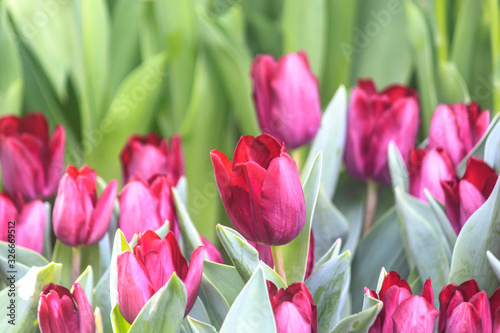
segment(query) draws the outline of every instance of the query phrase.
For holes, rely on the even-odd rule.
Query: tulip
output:
[[[271,282],[267,280],[268,291],[276,325],[276,331],[279,333],[292,333],[296,332],[307,333],[314,333],[318,332],[318,328],[317,309],[312,296],[305,284],[298,282],[293,283],[285,289],[281,289],[278,291],[276,286]]]
[[[442,289],[439,296],[439,310],[438,333],[449,332],[473,332],[492,333],[492,323],[489,302],[486,292],[480,290],[475,280],[469,280],[458,286],[454,284],[449,284]]]
[[[9,232],[14,235],[15,244],[29,248],[41,254],[42,254],[44,245],[44,236],[46,221],[46,212],[45,207],[42,201],[36,200],[26,203],[24,201],[20,195],[11,197],[6,193],[0,193],[0,217],[2,226],[0,232],[0,240],[5,241],[9,241]]]
[[[488,110],[482,112],[478,103],[474,102],[467,105],[465,103],[446,105],[439,105],[436,109],[432,117],[429,130],[429,139],[428,148],[435,148],[441,147],[448,151],[451,159],[455,165],[458,165],[461,161],[472,149],[479,141],[487,130],[490,120],[490,115]]]
[[[47,120],[42,113],[32,113],[23,117],[13,116],[5,116],[0,119],[0,160],[3,184],[6,191],[11,194],[20,193],[24,199],[29,200],[37,198],[48,198],[55,193],[62,171],[64,159],[65,131],[61,125],[56,126],[50,139]]]
[[[169,227],[177,237],[179,233],[174,201],[171,188],[173,185],[172,177],[168,175],[155,175],[147,183],[137,178],[133,178],[122,190],[119,195],[120,210],[118,227],[119,226],[127,240],[131,241],[133,235],[148,230],[155,230],[161,227],[167,221],[169,221]]]
[[[402,279],[396,272],[391,271],[385,277],[378,295],[372,290],[365,287],[365,293],[367,293],[373,298],[383,301],[383,307],[374,323],[368,332],[370,333],[411,332],[432,333],[435,322],[439,312],[433,307],[434,297],[430,279],[427,279],[424,284],[421,296],[413,295],[410,287],[406,281]]]
[[[206,251],[206,256],[208,260],[216,263],[223,264],[223,259],[221,254],[215,245],[210,242],[209,240],[202,236],[200,236],[201,239]]]
[[[272,268],[274,267],[274,262],[272,254],[272,251],[270,246],[260,244],[252,242],[247,242],[251,245],[258,251],[259,255],[259,259],[263,262],[268,266]],[[311,274],[314,268],[315,260],[315,250],[314,235],[311,229],[310,238],[310,244],[308,253],[308,257],[305,275],[304,280],[308,278]]]
[[[410,155],[408,163],[409,181],[409,193],[427,203],[427,200],[424,191],[425,187],[439,202],[444,203],[444,193],[441,185],[441,181],[446,181],[453,180],[457,178],[456,170],[446,151],[440,148],[427,150],[419,148],[410,150]]]
[[[75,166],[69,165],[59,184],[57,196],[54,204],[53,215],[53,226],[56,237],[65,245],[75,247],[79,245],[83,245],[87,246],[99,242],[104,236],[109,226],[113,210],[114,201],[116,196],[117,188],[117,180],[111,180],[106,187],[99,198],[97,198],[96,187],[96,172],[85,165],[78,170]]]
[[[128,251],[123,252],[117,257],[118,277],[118,305],[123,316],[131,325],[149,299],[166,284],[174,272],[183,282],[187,291],[187,303],[185,313],[187,315],[195,303],[199,291],[203,269],[204,251],[204,246],[197,247],[191,255],[189,267],[172,232],[168,232],[165,238],[161,239],[155,232],[149,230],[144,233],[140,234],[132,252]]]
[[[492,168],[479,158],[472,157],[467,161],[466,170],[461,180],[442,181],[441,184],[444,192],[446,213],[455,232],[458,235],[463,226],[469,218],[489,197],[496,183],[498,176]]]
[[[96,330],[93,308],[79,283],[74,284],[74,292],[72,293],[66,288],[62,286],[51,283],[45,287],[41,293],[38,308],[38,323],[41,333],[94,333]]]
[[[181,138],[177,135],[173,135],[169,143],[154,132],[144,136],[132,135],[128,140],[120,155],[122,170],[122,174],[123,184],[126,184],[133,176],[144,181],[148,181],[153,176],[159,174],[167,174],[171,176],[175,186],[180,177],[184,175],[184,163],[181,142]]]
[[[261,55],[256,57],[252,64],[251,75],[253,82],[253,96],[260,126],[263,132],[272,135],[285,143],[288,148],[295,148],[307,144],[313,139],[319,128],[321,121],[321,110],[317,79],[313,74],[309,66],[306,54],[302,51],[298,53],[291,53],[283,56],[277,63],[271,55]]]
[[[489,300],[492,322],[492,332],[496,333],[500,332],[500,288],[498,288],[492,295]]]
[[[270,135],[262,134],[256,138],[249,136],[241,137],[235,150],[232,164],[224,154],[216,150],[211,151],[211,157],[214,169],[216,182],[226,211],[233,226],[248,240],[253,242],[271,246],[284,245],[294,239],[301,231],[305,223],[306,212],[304,196],[296,164],[286,152],[286,148]]]
[[[407,161],[410,150],[413,146],[417,135],[419,123],[419,115],[418,96],[416,91],[401,85],[393,85],[378,94],[374,83],[370,80],[359,80],[358,85],[351,92],[348,110],[348,123],[344,159],[347,171],[354,177],[365,181],[372,180],[379,183],[390,184],[390,178],[387,157],[388,144],[392,141],[396,144],[404,160]]]

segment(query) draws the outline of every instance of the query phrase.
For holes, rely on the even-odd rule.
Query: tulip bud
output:
[[[230,162],[224,154],[216,150],[211,151],[211,157],[214,169],[216,182],[226,211],[233,226],[249,241],[272,246],[283,245],[294,239],[301,231],[305,223],[306,212],[304,196],[296,164],[286,152],[285,146],[280,144],[271,135],[263,134],[256,138],[249,136],[241,136],[234,153],[233,163]]]
[[[167,174],[171,176],[175,187],[180,177],[184,175],[184,163],[181,144],[181,138],[177,135],[172,136],[169,144],[158,135],[153,133],[144,136],[132,135],[128,140],[120,155],[122,171],[123,184],[126,184],[133,176],[144,181],[148,181],[153,176],[159,174]]]
[[[79,283],[74,283],[74,290],[73,294],[66,288],[62,286],[51,283],[43,289],[38,306],[38,323],[41,333],[94,333],[96,329],[95,325],[93,308]]]
[[[482,112],[478,103],[474,102],[467,105],[465,103],[446,105],[439,105],[436,109],[432,117],[429,130],[429,141],[428,145],[429,149],[441,147],[447,150],[454,165],[458,165],[461,161],[472,149],[479,141],[487,130],[490,120],[490,115],[488,110]]]
[[[55,193],[62,171],[64,159],[65,131],[61,124],[55,127],[52,137],[49,139],[49,130],[47,121],[42,113],[32,113],[23,117],[13,116],[5,116],[0,119],[0,159],[3,184],[6,191],[12,194],[20,193],[24,199],[47,198]]]
[[[140,234],[132,252],[126,251],[118,255],[117,263],[118,271],[118,305],[123,316],[131,325],[148,300],[160,289],[166,284],[174,272],[183,282],[187,291],[187,303],[185,313],[187,315],[195,303],[199,291],[203,269],[204,251],[204,246],[197,247],[191,255],[189,267],[172,232],[168,233],[163,240],[154,232],[149,230],[144,233]]]
[[[400,333],[407,332],[413,332],[432,333],[435,322],[439,312],[433,307],[434,299],[430,278],[424,284],[421,296],[413,295],[410,287],[406,281],[402,279],[396,272],[392,271],[386,275],[378,295],[377,296],[376,292],[365,287],[365,293],[376,299],[383,301],[383,307],[376,320],[370,329],[368,333],[396,332]]]
[[[221,254],[215,245],[210,242],[209,240],[202,236],[200,236],[206,251],[206,256],[208,260],[216,263],[223,264],[224,262]]]
[[[491,317],[492,319],[492,332],[496,333],[500,332],[500,288],[498,288],[492,295],[489,300]]]
[[[489,197],[496,183],[498,176],[492,168],[479,158],[472,157],[467,161],[466,170],[461,180],[442,181],[441,183],[444,193],[446,213],[455,232],[458,235],[463,226],[469,218]]]
[[[271,304],[276,324],[276,331],[279,333],[292,333],[296,332],[309,333],[314,333],[318,332],[318,328],[317,309],[312,296],[305,284],[298,282],[293,283],[285,289],[281,289],[278,291],[276,286],[272,282],[267,281],[268,290]]]
[[[487,295],[484,291],[480,291],[478,286],[475,280],[469,280],[458,286],[454,284],[449,284],[442,289],[439,296],[439,312],[438,333],[449,332],[477,332],[488,333],[492,332],[492,323],[489,302]]]
[[[418,96],[416,91],[401,85],[393,85],[378,94],[374,83],[370,80],[359,80],[358,85],[351,92],[348,110],[348,123],[344,159],[347,171],[354,177],[365,181],[370,180],[385,184],[390,184],[390,178],[387,157],[388,144],[392,141],[396,144],[404,160],[408,161],[408,155],[415,142],[419,125],[419,115]]]
[[[159,228],[168,220],[170,229],[177,237],[179,234],[175,205],[171,188],[173,185],[172,178],[168,175],[155,175],[147,183],[135,177],[128,182],[119,194],[120,211],[118,225],[129,242],[134,235],[147,230],[155,230]]]
[[[44,245],[44,236],[46,220],[46,211],[43,202],[39,200],[35,200],[28,203],[25,203],[21,196],[10,196],[6,193],[0,193],[0,222],[2,225],[0,232],[0,240],[5,241],[9,241],[9,235],[15,235],[15,244],[29,248],[41,254],[42,254]]]
[[[253,95],[260,126],[263,132],[270,134],[286,144],[290,148],[296,148],[310,142],[318,131],[321,121],[321,110],[317,79],[313,75],[309,66],[306,54],[302,51],[298,53],[291,53],[284,56],[277,62],[269,55],[261,55],[256,57],[252,64],[251,76],[253,80]]]
[[[113,211],[113,207],[117,189],[117,180],[110,181],[99,198],[97,198],[96,187],[96,172],[85,165],[78,170],[75,166],[69,165],[59,184],[57,196],[54,204],[53,215],[53,226],[56,237],[65,245],[75,247],[79,245],[83,245],[87,246],[99,242],[103,237],[108,229]]]
[[[446,151],[440,148],[436,149],[425,150],[421,148],[411,150],[408,163],[409,181],[409,193],[425,202],[428,202],[424,192],[425,187],[439,202],[444,203],[444,193],[441,185],[441,181],[455,180],[457,177],[455,168]]]

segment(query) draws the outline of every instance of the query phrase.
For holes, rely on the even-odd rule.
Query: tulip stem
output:
[[[281,250],[280,246],[271,246],[272,254],[275,267],[275,270],[280,277],[282,278],[286,285],[286,276],[284,268]]]
[[[78,247],[72,247],[72,265],[71,278],[73,284],[76,281],[80,274],[81,258],[81,247],[77,246]]]
[[[366,199],[365,214],[363,232],[364,236],[371,228],[373,224],[376,210],[377,200],[377,192],[378,188],[376,183],[370,180],[367,183],[367,192]]]

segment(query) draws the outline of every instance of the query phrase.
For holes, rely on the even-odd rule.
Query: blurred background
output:
[[[106,180],[120,177],[119,154],[131,133],[144,134],[153,131],[165,137],[178,133],[182,136],[188,183],[188,206],[191,216],[201,233],[211,240],[215,239],[214,224],[227,221],[214,181],[209,151],[215,148],[231,156],[238,138],[244,134],[259,135],[252,97],[252,86],[249,74],[252,60],[258,54],[271,54],[276,57],[301,50],[307,51],[311,66],[319,81],[322,104],[326,106],[340,84],[352,89],[358,78],[373,78],[380,90],[391,83],[404,83],[418,90],[420,98],[422,125],[421,139],[425,138],[430,116],[438,104],[476,100],[493,114],[500,109],[500,25],[499,0],[181,0],[0,0],[0,114],[22,114],[39,109],[46,114],[52,127],[61,122],[67,129],[66,162],[79,166],[87,164]]]

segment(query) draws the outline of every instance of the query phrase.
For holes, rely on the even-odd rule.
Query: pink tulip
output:
[[[73,294],[66,288],[62,286],[51,283],[43,289],[38,306],[38,323],[41,333],[94,333],[96,330],[93,308],[79,283],[74,283],[74,290]]]
[[[125,186],[119,194],[120,212],[118,225],[129,242],[134,235],[147,230],[155,230],[159,228],[168,220],[170,229],[178,236],[179,232],[175,207],[172,191],[173,181],[169,175],[156,175],[151,178],[148,183],[134,177]]]
[[[408,332],[432,333],[435,322],[439,312],[433,307],[434,299],[430,278],[424,284],[421,296],[413,295],[410,287],[406,281],[402,279],[396,272],[392,271],[386,275],[378,295],[372,290],[365,288],[365,293],[369,293],[371,297],[383,301],[383,307],[376,320],[368,332],[371,333],[390,333],[395,332],[399,333]]]
[[[421,148],[411,150],[408,163],[409,181],[409,193],[427,203],[427,200],[424,191],[425,187],[439,202],[444,203],[444,193],[441,185],[441,181],[446,181],[453,180],[457,178],[456,170],[446,151],[440,148],[436,149],[425,150]]]
[[[225,208],[231,222],[235,228],[239,232],[249,241],[272,246],[287,244],[298,235],[304,226],[306,217],[304,196],[296,164],[286,152],[286,148],[270,135],[262,134],[256,138],[249,136],[242,136],[238,143],[234,155],[233,163],[230,162],[224,154],[216,150],[211,151],[211,156],[214,169],[216,182]]]
[[[295,148],[307,144],[315,137],[321,122],[321,110],[317,79],[313,74],[309,66],[306,54],[302,51],[298,53],[291,53],[283,56],[277,63],[271,55],[260,55],[255,58],[252,65],[251,76],[253,80],[253,95],[259,121],[262,131],[272,135],[285,143],[288,148]]]
[[[55,193],[62,171],[64,161],[65,131],[61,124],[55,127],[52,137],[49,138],[49,130],[47,121],[42,113],[32,113],[23,117],[13,116],[5,116],[0,119],[0,159],[3,184],[6,191],[12,194],[19,193],[27,200],[38,198],[48,198]]]
[[[392,141],[396,144],[404,160],[407,161],[409,153],[415,142],[419,125],[419,113],[418,96],[416,91],[401,85],[393,85],[378,94],[374,83],[370,80],[359,80],[358,85],[351,92],[348,110],[348,123],[344,159],[347,171],[354,177],[363,180],[370,180],[389,185],[390,179],[387,158],[388,145]]]
[[[46,220],[46,212],[45,207],[42,201],[36,200],[26,203],[24,201],[20,195],[16,196],[10,196],[5,193],[0,193],[0,217],[1,221],[0,240],[5,241],[9,241],[9,234],[15,235],[10,238],[14,241],[16,245],[24,246],[42,254],[44,245],[44,236]]]
[[[469,218],[489,197],[496,183],[498,176],[495,171],[483,161],[476,157],[472,157],[467,161],[466,170],[461,180],[442,181],[441,184],[444,192],[446,213],[455,232],[458,235],[463,226]]]
[[[432,118],[429,130],[429,142],[428,147],[432,149],[441,147],[448,151],[451,159],[455,165],[458,165],[461,161],[472,149],[479,141],[487,130],[490,120],[490,115],[488,110],[482,112],[478,103],[474,102],[467,105],[463,103],[447,105],[439,105],[435,111]]]
[[[465,332],[492,333],[492,322],[489,301],[486,293],[480,290],[475,280],[469,280],[458,286],[454,284],[449,284],[442,289],[439,296],[439,301],[440,305],[438,327],[438,333],[444,333]]]
[[[489,299],[490,308],[492,321],[492,332],[495,333],[500,333],[500,288],[498,288],[492,295]]]
[[[85,165],[78,170],[75,166],[69,165],[59,184],[57,196],[54,204],[53,215],[53,226],[56,237],[65,245],[75,247],[79,245],[83,245],[87,246],[99,242],[104,236],[109,226],[113,210],[114,201],[116,196],[117,188],[117,180],[110,181],[99,198],[97,198],[96,187],[96,172]]]
[[[220,252],[215,245],[210,242],[209,240],[202,236],[200,236],[206,251],[206,256],[208,260],[217,263],[222,264],[224,263],[223,258]]]
[[[134,135],[130,136],[120,156],[122,167],[122,172],[123,184],[125,184],[135,175],[137,179],[147,181],[153,176],[159,174],[167,174],[171,176],[175,187],[180,177],[184,175],[184,162],[181,144],[181,138],[177,135],[173,135],[169,143],[154,132],[144,136]]]
[[[117,262],[118,272],[118,305],[123,316],[131,325],[143,307],[152,296],[168,282],[174,272],[183,282],[187,291],[187,303],[185,313],[187,315],[195,303],[199,291],[203,269],[204,251],[204,246],[197,247],[191,255],[189,267],[172,232],[168,233],[163,240],[154,232],[149,230],[144,233],[140,234],[132,252],[126,251],[119,254]]]
[[[318,332],[318,328],[317,309],[312,296],[305,284],[298,282],[293,283],[285,289],[278,290],[276,286],[271,282],[267,281],[268,290],[271,304],[276,324],[277,333],[292,333],[296,332],[307,333],[314,333]]]

